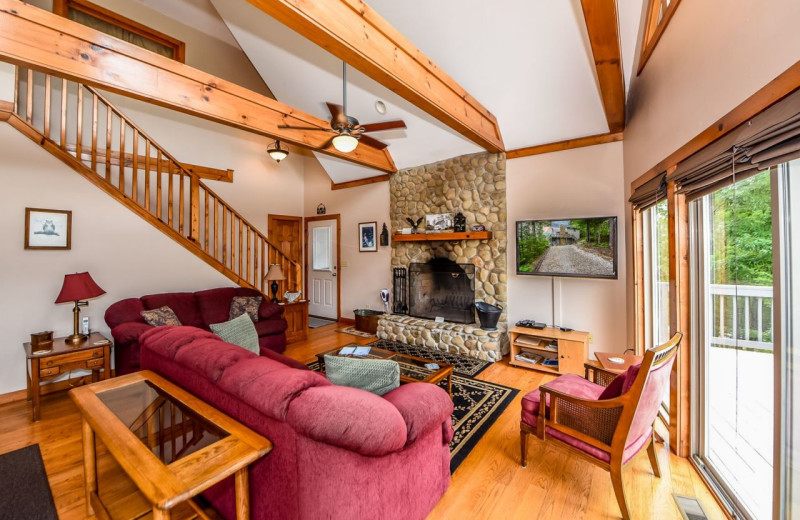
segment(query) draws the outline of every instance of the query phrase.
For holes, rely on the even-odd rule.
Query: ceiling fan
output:
[[[406,128],[406,124],[401,120],[396,120],[363,125],[354,117],[347,115],[347,104],[346,79],[347,69],[346,62],[343,62],[343,86],[342,105],[325,102],[331,114],[330,129],[315,127],[303,127],[287,125],[279,125],[279,128],[303,130],[309,130],[329,132],[337,134],[323,144],[323,149],[333,144],[334,148],[343,153],[349,153],[357,147],[359,140],[374,148],[381,150],[389,145],[364,134],[368,132],[372,132]]]

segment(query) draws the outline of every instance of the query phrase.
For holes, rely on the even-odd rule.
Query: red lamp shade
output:
[[[55,303],[60,303],[71,302],[93,298],[105,294],[105,291],[97,285],[88,272],[69,274],[65,275],[63,285]]]

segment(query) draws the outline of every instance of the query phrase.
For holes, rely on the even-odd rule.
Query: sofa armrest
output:
[[[117,346],[122,346],[132,344],[138,342],[141,335],[145,332],[153,328],[153,327],[145,323],[133,322],[125,322],[111,329],[111,333]]]
[[[425,383],[410,383],[401,386],[385,394],[383,398],[393,404],[401,414],[405,422],[407,430],[407,444],[410,444],[433,428],[443,428],[443,436],[447,438],[447,428],[441,425],[445,424],[450,425],[450,437],[452,437],[452,429],[451,416],[453,412],[453,403],[447,392],[438,386]]]
[[[407,438],[405,421],[397,408],[381,397],[359,389],[331,385],[308,388],[292,401],[286,417],[287,423],[299,433],[316,441],[344,448],[366,456],[381,456],[401,450],[405,446]]]
[[[263,320],[280,318],[284,311],[284,307],[272,302],[265,298],[262,302],[259,308],[258,314],[259,320]]]

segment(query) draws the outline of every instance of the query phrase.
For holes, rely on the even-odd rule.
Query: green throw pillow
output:
[[[242,347],[256,354],[260,354],[260,350],[257,332],[253,323],[249,316],[245,313],[235,319],[225,322],[210,325],[211,330],[225,341]]]
[[[325,374],[332,384],[362,389],[378,395],[382,395],[399,387],[400,370],[397,361],[376,359],[365,359],[327,355],[325,355]]]

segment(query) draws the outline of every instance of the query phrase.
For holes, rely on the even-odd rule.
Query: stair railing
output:
[[[156,227],[167,228],[168,234],[188,247],[214,267],[240,285],[255,288],[266,294],[269,283],[264,279],[270,264],[280,264],[286,280],[279,282],[279,295],[287,290],[296,291],[302,286],[302,271],[300,263],[292,259],[205,184],[95,89],[83,84],[36,71],[17,67],[14,113],[41,136],[43,144],[52,144],[96,175],[106,184],[105,189]]]

